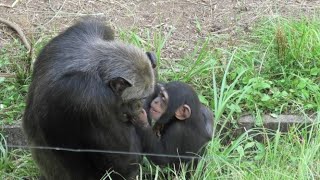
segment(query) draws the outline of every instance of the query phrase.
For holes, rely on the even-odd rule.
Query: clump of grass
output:
[[[21,113],[25,106],[25,97],[30,80],[30,71],[28,63],[30,62],[29,56],[24,46],[16,40],[11,44],[7,45],[1,49],[0,60],[0,72],[14,75],[14,77],[4,78],[6,77],[0,77],[0,120],[1,118],[0,124],[5,123],[12,123],[21,117]]]
[[[316,123],[303,128],[293,127],[286,135],[278,131],[272,131],[260,128],[252,129],[248,131],[236,138],[228,145],[223,145],[220,138],[214,138],[207,147],[207,154],[202,162],[206,164],[204,169],[198,169],[198,173],[194,174],[193,179],[201,179],[205,178],[210,179],[232,179],[236,177],[239,179],[303,179],[305,178],[316,179],[320,177],[319,171],[320,147],[320,141],[318,133],[320,125]],[[265,136],[265,143],[262,143],[255,140],[256,136]]]
[[[320,38],[320,23],[315,19],[311,19],[291,20],[279,18],[280,19],[272,19],[258,24],[250,38],[237,48],[238,49],[234,56],[235,62],[231,67],[230,75],[228,77],[228,81],[234,81],[238,75],[245,69],[246,73],[239,79],[240,83],[236,86],[242,88],[252,83],[252,85],[242,102],[240,107],[242,112],[254,112],[256,107],[266,113],[298,113],[301,108],[310,112],[319,110],[319,91],[317,91],[320,80],[318,76],[320,72]],[[224,57],[225,52],[218,50],[218,53],[215,54],[216,58]]]
[[[0,179],[20,179],[24,177],[26,177],[29,179],[37,179],[39,175],[38,170],[35,165],[33,161],[29,152],[21,150],[17,150],[19,149],[9,151],[7,147],[7,143],[5,139],[1,133],[0,134]]]
[[[33,43],[33,57],[30,56],[24,46],[20,42],[19,40],[14,40],[13,43],[7,45],[1,49],[0,58],[0,72],[10,74],[15,76],[13,77],[0,77],[0,125],[9,123],[9,124],[13,123],[17,120],[21,119],[22,113],[25,107],[25,100],[29,85],[31,81],[31,76],[32,70],[31,63],[31,59],[35,59],[38,54],[45,44],[50,40],[51,36],[44,36],[44,37]]]
[[[8,154],[7,143],[5,139],[1,133],[0,136],[0,169],[6,169],[7,166],[9,161]]]
[[[161,66],[161,52],[165,45],[165,44],[170,37],[174,29],[170,29],[168,33],[162,33],[161,29],[152,33],[149,29],[144,30],[140,35],[139,35],[138,31],[133,29],[134,30],[119,30],[119,38],[124,41],[134,45],[143,49],[147,51],[151,51],[155,52],[158,61],[157,62],[158,67]]]

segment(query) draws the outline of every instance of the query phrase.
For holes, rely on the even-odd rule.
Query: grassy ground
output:
[[[320,116],[314,112],[319,112],[320,102],[320,24],[319,18],[302,18],[298,20],[278,18],[266,19],[257,24],[250,34],[245,35],[239,44],[222,49],[214,46],[216,41],[228,41],[231,37],[226,36],[216,37],[208,37],[196,45],[193,52],[180,59],[165,59],[161,57],[161,51],[165,43],[170,40],[171,31],[165,34],[161,33],[151,33],[147,30],[140,34],[135,31],[120,31],[119,36],[124,40],[146,49],[155,51],[159,60],[159,69],[160,79],[167,81],[180,80],[192,84],[197,91],[202,102],[212,107],[215,115],[215,124],[219,124],[223,127],[227,123],[236,125],[234,120],[242,114],[249,113],[258,117],[264,113],[269,113],[274,116],[290,113],[308,115],[314,114],[317,120],[316,124],[303,128],[293,127],[287,134],[283,134],[278,131],[265,130],[258,121],[255,128],[237,137],[231,137],[222,133],[221,128],[216,129],[215,136],[207,147],[207,154],[191,177],[195,179],[320,179],[320,135],[318,135]],[[5,120],[0,123],[11,123],[20,118],[24,105],[24,99],[30,79],[30,72],[27,67],[28,59],[24,48],[17,42],[11,45],[18,51],[11,52],[12,47],[5,47],[0,55],[0,71],[7,73],[16,73],[17,78],[0,78],[0,119]],[[29,154],[23,151],[7,152],[4,140],[0,149],[0,179],[14,179],[28,176],[34,177],[38,174]],[[153,174],[156,179],[184,179],[185,170],[180,173],[169,169],[150,168],[146,162],[139,177],[143,179],[145,174]],[[270,135],[263,143],[255,141],[254,137],[261,134]],[[46,41],[37,42],[36,49],[40,49]],[[228,144],[221,143],[228,138]],[[201,29],[200,23],[197,28]],[[9,61],[14,58],[15,62]]]

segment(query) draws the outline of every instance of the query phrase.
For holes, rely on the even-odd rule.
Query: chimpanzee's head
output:
[[[199,108],[200,102],[196,93],[191,86],[182,82],[174,81],[164,84],[158,84],[155,92],[155,96],[150,105],[150,109],[148,113],[153,120],[160,124],[165,124],[174,119],[179,120],[186,120],[192,116]]]

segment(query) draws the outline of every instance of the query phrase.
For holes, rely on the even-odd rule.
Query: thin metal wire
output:
[[[123,151],[107,150],[89,149],[77,149],[69,148],[57,147],[39,146],[31,146],[17,145],[7,144],[6,146],[10,148],[32,149],[53,150],[59,151],[78,152],[99,153],[117,154],[128,155],[136,155],[147,156],[164,157],[175,158],[194,159],[202,159],[204,158],[200,156],[190,155],[191,156],[185,155],[181,155],[163,154],[148,153],[132,152]],[[188,152],[186,153],[190,153],[192,152]]]

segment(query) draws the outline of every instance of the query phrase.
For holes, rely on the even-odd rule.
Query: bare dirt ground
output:
[[[180,58],[187,53],[193,50],[194,43],[201,39],[213,35],[226,34],[233,41],[245,33],[250,32],[255,22],[262,18],[270,18],[280,16],[299,17],[300,15],[315,16],[320,8],[320,1],[314,0],[297,0],[293,1],[273,0],[169,0],[154,1],[142,0],[22,0],[18,1],[12,0],[0,0],[0,17],[7,20],[14,22],[20,26],[32,44],[40,40],[44,34],[53,34],[59,32],[67,27],[80,17],[86,15],[93,15],[106,17],[106,21],[111,24],[114,28],[127,29],[137,29],[141,31],[148,29],[152,32],[160,28],[164,33],[173,28],[173,33],[163,49],[162,56],[166,58]],[[11,43],[16,35],[4,25],[0,23],[0,47],[8,43]],[[231,42],[219,43],[219,46],[227,46]],[[16,1],[15,7],[6,7],[5,4],[10,6]]]

